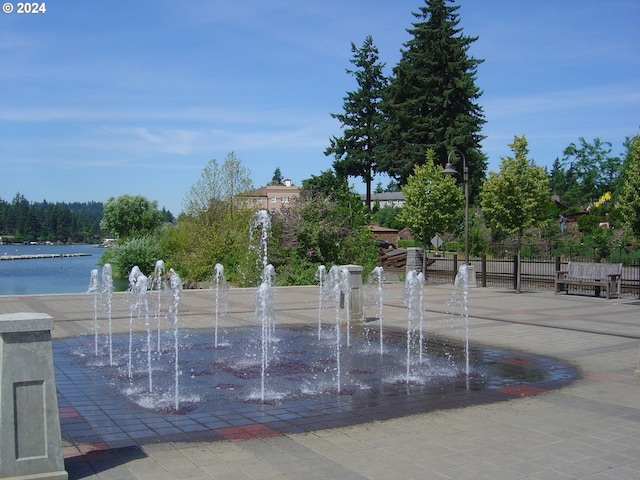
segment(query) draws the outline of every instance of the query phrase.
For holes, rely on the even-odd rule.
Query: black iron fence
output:
[[[623,296],[640,296],[640,255],[629,255],[628,248],[612,248],[605,259],[601,256],[596,248],[581,246],[561,255],[538,252],[535,256],[529,255],[524,247],[520,265],[521,290],[553,290],[556,271],[566,270],[569,262],[623,263],[621,285]],[[476,282],[479,287],[484,286],[515,288],[518,269],[517,256],[508,252],[502,255],[484,256],[469,259],[476,273]],[[434,260],[427,268],[426,282],[431,283],[452,283],[459,267],[464,261],[464,255],[428,252],[428,258]],[[594,292],[593,287],[584,289],[585,294]]]

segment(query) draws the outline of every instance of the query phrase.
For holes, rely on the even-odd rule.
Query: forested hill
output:
[[[103,202],[50,203],[45,200],[41,202],[30,202],[18,193],[10,203],[0,197],[0,237],[3,237],[2,241],[20,242],[29,242],[96,243],[101,241],[104,235],[99,225],[103,215]]]

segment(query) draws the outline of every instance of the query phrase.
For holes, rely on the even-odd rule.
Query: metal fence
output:
[[[597,257],[581,255],[540,255],[535,258],[521,258],[520,269],[521,290],[553,290],[556,271],[561,270],[566,270],[569,261],[580,262],[623,263],[621,282],[622,296],[640,296],[640,259],[636,258],[633,264],[626,264],[611,257],[604,260]],[[470,262],[474,267],[476,274],[476,282],[478,286],[516,288],[516,283],[518,263],[515,255],[508,256],[504,255],[493,257],[470,258]],[[435,261],[427,269],[426,282],[431,283],[452,283],[458,270],[459,265],[463,263],[465,257],[454,254],[442,254],[435,257],[431,251],[427,256]],[[575,288],[571,290],[589,295],[594,293],[594,287]],[[575,253],[584,253],[583,249]]]

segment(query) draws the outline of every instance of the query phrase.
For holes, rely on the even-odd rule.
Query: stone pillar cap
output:
[[[26,312],[18,312],[0,315],[0,333],[27,332],[53,330],[54,320],[50,315],[44,313]]]

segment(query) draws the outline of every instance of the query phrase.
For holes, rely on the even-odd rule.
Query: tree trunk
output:
[[[422,266],[422,270],[423,276],[426,282],[427,274],[426,270],[427,266],[427,239],[425,238],[423,245]]]
[[[521,250],[522,232],[518,232],[517,243],[517,268],[516,289],[516,293],[521,293]]]

